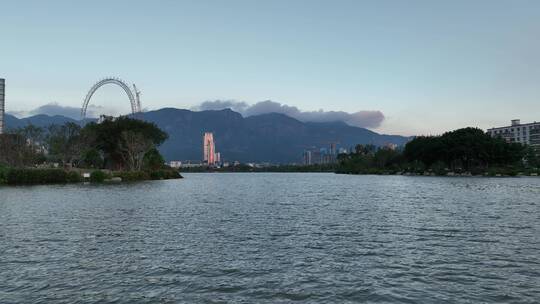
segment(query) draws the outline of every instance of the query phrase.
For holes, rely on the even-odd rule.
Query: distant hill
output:
[[[410,139],[402,136],[384,135],[362,128],[350,126],[342,122],[321,123],[307,122],[302,122],[282,114],[274,113],[245,117],[229,109],[212,111],[194,111],[171,108],[164,108],[159,110],[146,112],[141,115],[142,119],[155,123],[163,130],[169,134],[169,139],[159,148],[167,160],[200,160],[202,156],[202,137],[204,132],[213,132],[217,150],[221,153],[223,159],[231,161],[287,163],[300,161],[302,153],[305,149],[328,147],[331,142],[338,142],[338,147],[352,147],[358,144],[368,144],[383,145],[389,143],[402,145]],[[69,121],[78,122],[62,116],[55,116],[39,115],[22,119],[18,119],[6,114],[6,123],[9,128],[17,128],[31,123],[38,126],[45,127],[51,124],[62,124]]]
[[[63,116],[58,115],[50,116],[42,114],[20,119],[6,113],[5,118],[5,124],[8,129],[15,129],[23,127],[30,124],[40,127],[47,127],[52,124],[64,124],[68,122],[72,122],[79,123],[79,121]]]

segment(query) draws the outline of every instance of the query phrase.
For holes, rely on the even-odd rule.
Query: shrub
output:
[[[96,170],[92,172],[91,171],[90,180],[91,182],[102,183],[105,179],[109,178],[109,175],[106,173],[100,170]]]
[[[161,170],[157,170],[151,171],[149,175],[152,180],[171,179],[182,178],[182,177],[179,173],[179,171],[171,169],[163,169]]]
[[[165,162],[163,158],[159,152],[156,148],[153,148],[144,155],[143,164],[143,168],[147,170],[158,170],[165,166],[164,165]]]
[[[6,180],[8,184],[44,184],[67,183],[67,172],[63,170],[59,169],[9,169],[6,176]]]
[[[104,162],[103,158],[97,149],[92,148],[87,150],[83,153],[82,160],[82,166],[88,168],[100,168],[102,167]]]
[[[77,183],[82,181],[82,177],[79,172],[75,171],[69,171],[67,174],[67,182],[72,183]]]
[[[143,171],[120,171],[122,172],[117,172],[113,175],[122,178],[122,181],[135,181],[148,180],[149,178],[149,174]]]
[[[446,175],[446,165],[445,163],[441,161],[437,161],[431,166],[431,170],[437,175],[443,176],[441,175]]]
[[[7,176],[9,169],[7,167],[0,165],[0,184],[3,184],[7,183]]]

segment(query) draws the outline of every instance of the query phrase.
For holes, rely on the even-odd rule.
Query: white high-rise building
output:
[[[5,79],[1,79],[0,77],[0,134],[3,134],[4,132],[5,124],[4,126],[5,102]]]
[[[536,122],[524,124],[521,124],[520,119],[515,119],[511,121],[511,125],[509,126],[492,128],[487,130],[488,134],[493,137],[500,137],[504,139],[508,142],[512,142],[524,144],[532,146],[536,148],[540,148],[540,122]]]

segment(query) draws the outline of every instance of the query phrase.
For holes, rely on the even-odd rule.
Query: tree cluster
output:
[[[417,137],[406,144],[403,150],[394,150],[386,148],[377,148],[372,145],[359,145],[355,147],[355,152],[350,154],[343,154],[338,156],[339,164],[337,171],[344,173],[357,173],[413,172],[418,173],[429,171],[439,174],[445,174],[449,171],[462,172],[484,173],[493,168],[537,168],[540,164],[537,151],[528,146],[517,143],[509,143],[501,138],[494,138],[477,128],[463,128],[437,136],[425,136]]]
[[[437,163],[441,163],[452,170],[462,169],[468,171],[475,169],[486,169],[492,166],[498,166],[519,165],[526,155],[526,147],[518,143],[508,143],[503,139],[498,137],[494,138],[477,128],[465,128],[445,133],[440,136],[418,137],[406,144],[404,151],[404,155],[407,160],[422,162],[425,166],[430,167]]]
[[[167,139],[168,135],[152,123],[125,117],[107,120],[101,123],[90,123],[82,127],[75,123],[67,123],[63,125],[52,125],[45,129],[40,128],[30,125],[9,134],[0,135],[0,163],[12,167],[27,167],[36,165],[44,162],[59,163],[64,167],[74,167],[136,171],[144,169],[151,169],[156,170],[163,167],[164,161],[157,148],[161,144]]]

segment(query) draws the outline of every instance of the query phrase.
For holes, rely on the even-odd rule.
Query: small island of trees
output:
[[[441,175],[463,175],[514,176],[521,173],[536,175],[540,164],[540,159],[536,150],[531,147],[517,143],[510,143],[501,138],[494,138],[477,128],[463,128],[436,136],[423,136],[417,137],[408,142],[403,149],[378,148],[372,145],[357,145],[353,154],[339,154],[338,159],[339,163],[336,169],[337,173],[360,174],[386,174]]]
[[[163,158],[157,148],[167,139],[168,135],[158,128],[155,124],[127,117],[105,119],[102,123],[91,122],[82,127],[75,123],[67,123],[63,125],[52,125],[45,129],[31,125],[0,135],[0,183],[15,184],[33,184],[79,182],[84,180],[84,173],[90,173],[90,180],[95,182],[123,180],[127,181],[153,179],[168,179],[181,177],[178,171],[166,166]]]

